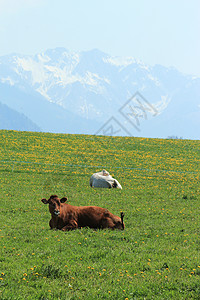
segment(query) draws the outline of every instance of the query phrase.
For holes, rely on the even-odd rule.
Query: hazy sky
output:
[[[31,54],[36,54],[50,48],[63,47],[76,51],[89,50],[96,48],[114,56],[131,56],[144,62],[151,65],[157,64],[161,64],[165,66],[173,66],[185,73],[200,76],[200,0],[100,0],[0,0],[0,56],[12,53]]]

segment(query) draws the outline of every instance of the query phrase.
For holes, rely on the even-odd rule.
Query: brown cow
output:
[[[125,225],[124,226],[123,219],[124,215],[125,214],[121,213],[121,218],[112,214],[106,209],[100,207],[92,206],[73,206],[64,202],[68,201],[66,197],[59,199],[57,195],[52,195],[48,200],[44,199],[40,200],[45,204],[49,204],[49,210],[51,214],[51,219],[49,223],[51,229],[56,228],[54,229],[59,229],[63,231],[70,230],[82,227],[88,227],[98,229],[104,228],[119,229],[124,229]]]

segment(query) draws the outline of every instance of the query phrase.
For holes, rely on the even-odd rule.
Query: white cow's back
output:
[[[118,181],[111,176],[106,170],[103,170],[103,171],[96,173],[93,174],[90,179],[90,185],[91,187],[102,188],[110,188],[114,187],[117,188],[122,189],[122,188]]]

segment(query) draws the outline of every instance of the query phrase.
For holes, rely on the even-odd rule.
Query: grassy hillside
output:
[[[134,299],[200,299],[199,277],[200,273],[199,238],[199,208],[200,142],[185,140],[166,140],[123,137],[109,137],[4,131],[0,131],[0,189],[0,238],[1,244],[0,263],[0,299]],[[115,214],[120,216],[120,210],[125,212],[125,231],[119,231],[82,229],[69,232],[51,231],[48,224],[50,217],[47,207],[40,200],[48,197],[52,194],[56,194],[60,197],[67,196],[72,205],[95,205],[105,207]],[[109,189],[94,189],[89,186],[90,175],[104,168],[122,184],[123,190]]]

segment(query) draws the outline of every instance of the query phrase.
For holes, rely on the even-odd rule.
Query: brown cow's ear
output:
[[[44,197],[41,201],[45,204],[48,204],[49,203],[48,200],[47,201]]]
[[[67,201],[68,200],[67,197],[62,197],[64,198],[60,199],[60,202],[63,203]]]

